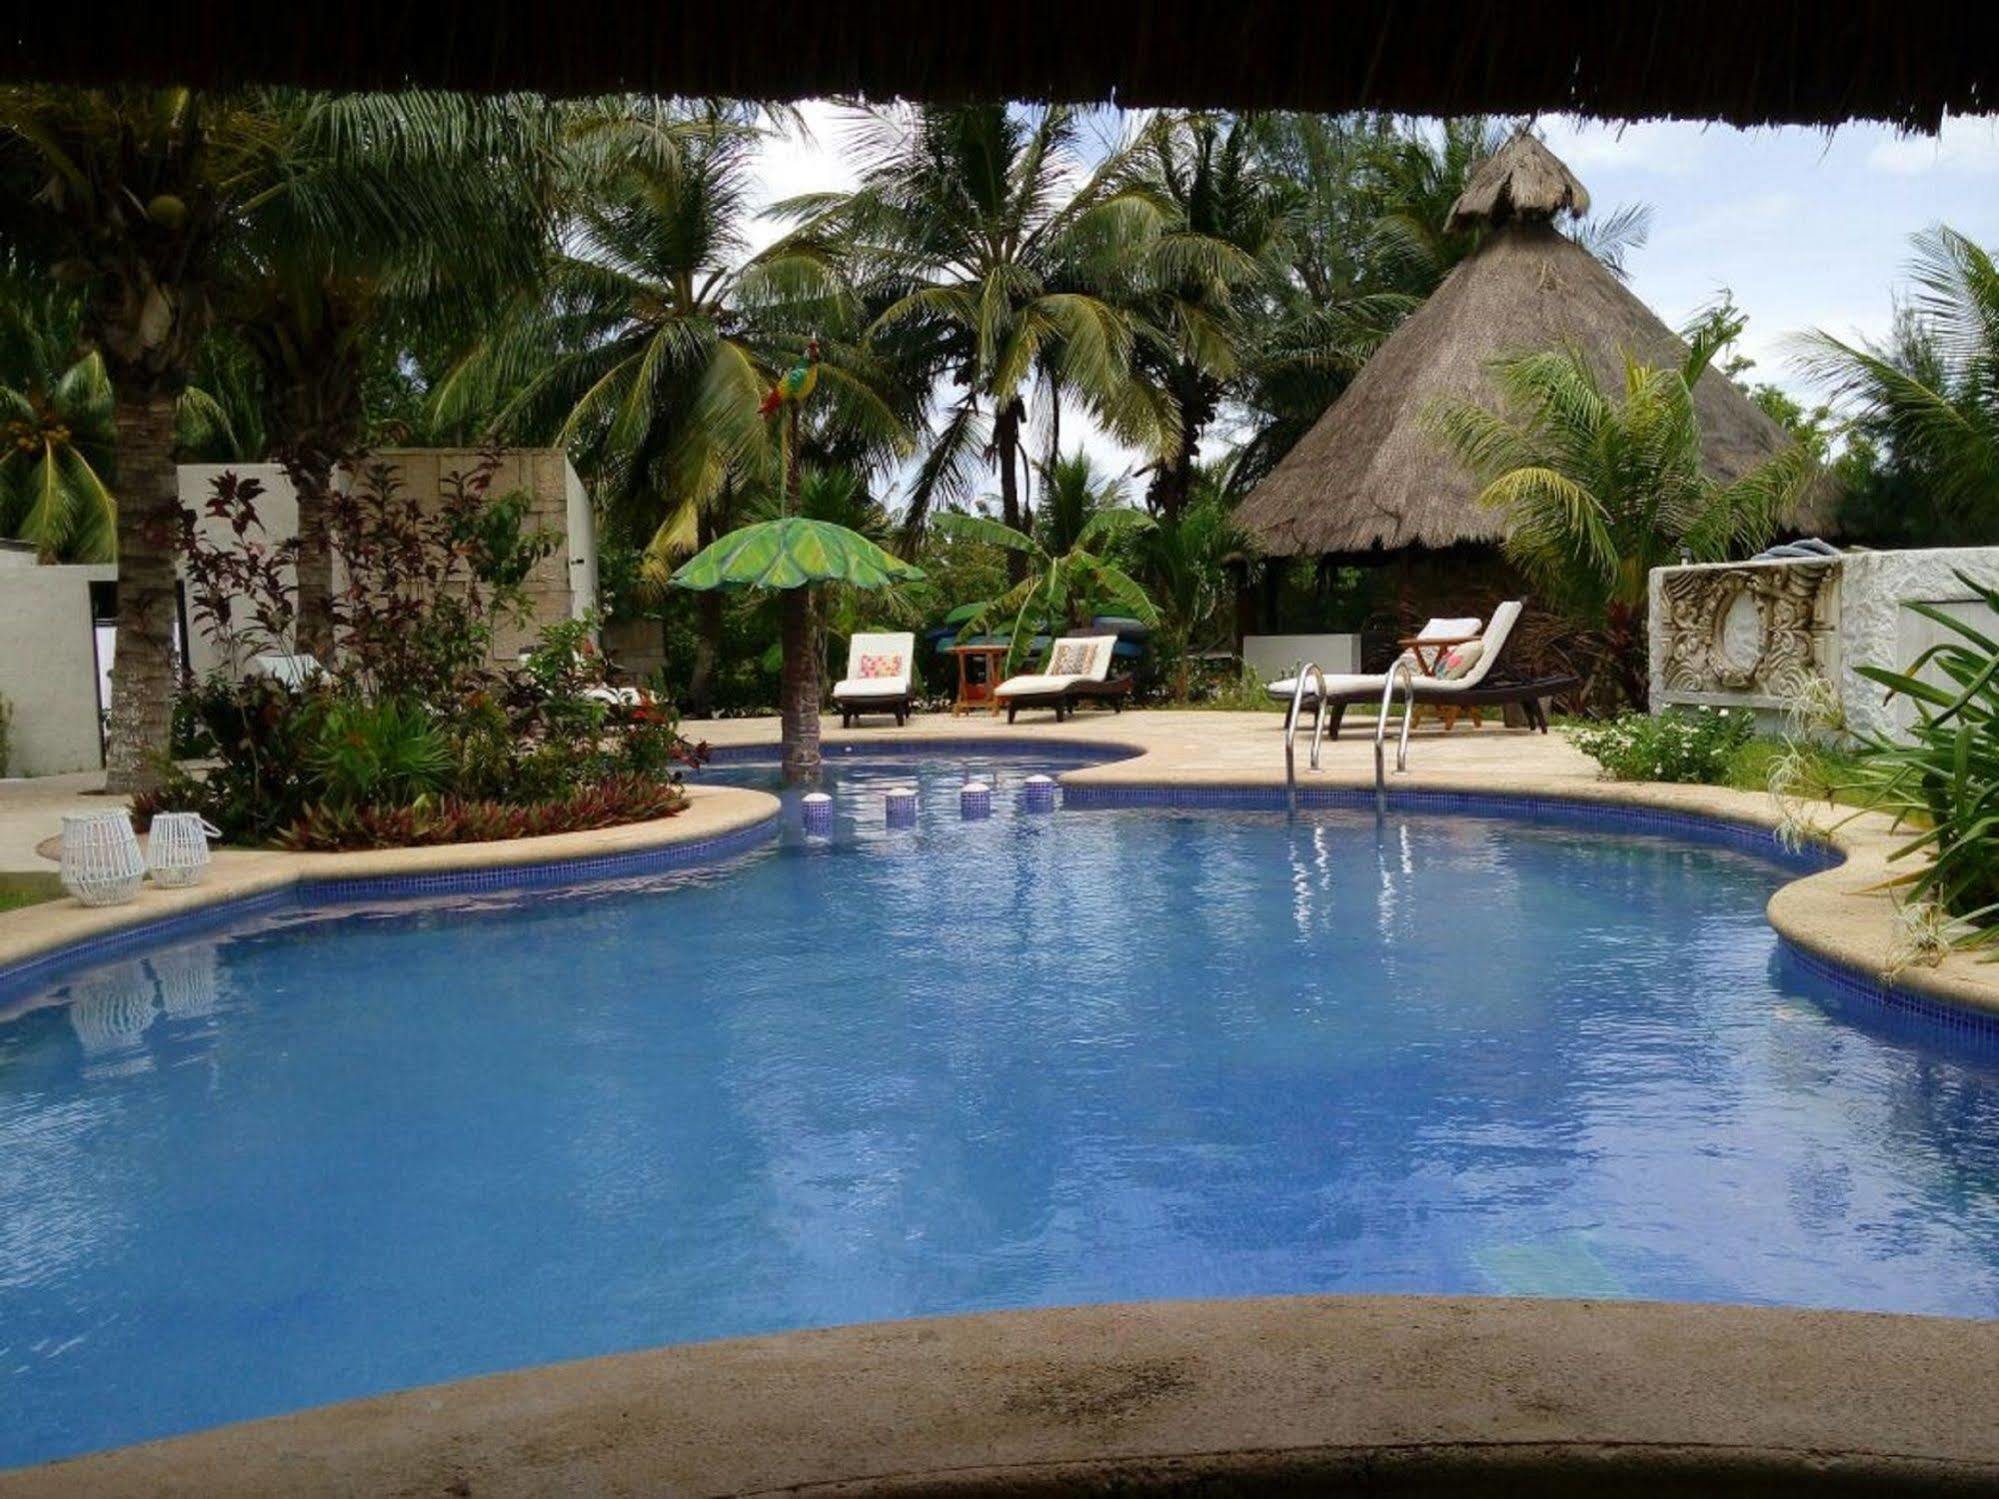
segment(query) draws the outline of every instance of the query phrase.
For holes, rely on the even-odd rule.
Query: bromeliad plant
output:
[[[1921,833],[1895,852],[1894,858],[1922,858],[1923,865],[1898,880],[1911,908],[1933,910],[1949,920],[1964,947],[1999,947],[1999,643],[1966,621],[1928,604],[1909,605],[1955,636],[1928,649],[1904,672],[1863,665],[1861,673],[1914,705],[1917,717],[1904,740],[1876,736],[1866,744],[1859,763],[1859,783],[1901,824],[1921,828]],[[1984,587],[1960,572],[1960,580],[1992,609],[1999,612],[1999,588]],[[1925,676],[1926,669],[1943,675],[1946,685]]]

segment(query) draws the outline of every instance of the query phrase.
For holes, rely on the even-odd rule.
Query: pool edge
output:
[[[37,944],[20,938],[0,950],[0,1019],[25,991],[85,966],[221,927],[243,916],[296,905],[566,885],[726,861],[777,836],[781,807],[776,797],[743,788],[703,787],[689,809],[670,818],[538,839],[292,857],[274,870],[258,868],[245,877],[156,894],[171,897],[171,907],[148,911],[141,902],[95,911],[70,905],[68,914],[91,921],[98,929]],[[9,916],[33,918],[39,907],[28,907]]]
[[[650,1492],[725,1495],[781,1492],[1018,1494],[1186,1487],[1245,1481],[1255,1488],[1369,1478],[1369,1492],[1435,1491],[1439,1479],[1563,1483],[1562,1492],[1600,1492],[1604,1480],[1663,1491],[1783,1492],[1845,1479],[1844,1493],[1879,1485],[1989,1491],[1999,1477],[1999,1322],[1706,1304],[1402,1296],[1303,1296],[1093,1305],[872,1324],[650,1349],[429,1386],[0,1473],[0,1499],[80,1495]]]

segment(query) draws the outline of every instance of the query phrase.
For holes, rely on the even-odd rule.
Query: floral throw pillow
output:
[[[897,655],[862,655],[858,662],[858,678],[862,680],[874,680],[899,677],[903,674],[901,657]]]
[[[1083,642],[1061,642],[1056,645],[1051,656],[1048,674],[1055,676],[1084,675],[1089,672],[1093,647]]]
[[[1447,680],[1462,679],[1478,661],[1482,653],[1482,641],[1472,641],[1449,649],[1438,665],[1437,677]]]

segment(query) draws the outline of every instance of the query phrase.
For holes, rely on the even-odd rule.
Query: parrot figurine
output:
[[[801,405],[810,396],[816,384],[821,351],[819,341],[814,337],[806,342],[803,358],[780,377],[765,397],[758,410],[758,416],[770,416],[787,403]]]

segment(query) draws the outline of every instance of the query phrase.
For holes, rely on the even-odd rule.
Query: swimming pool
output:
[[[562,889],[268,912],[16,998],[0,1051],[0,1465],[25,1462],[412,1384],[659,1343],[889,1317],[1090,1301],[1300,1291],[1392,1291],[1648,1297],[1999,1314],[1999,1046],[1986,1036],[1854,1005],[1784,955],[1761,912],[1786,870],[1725,840],[1609,832],[1586,815],[1521,818],[1121,808],[1019,811],[1020,780],[1055,763],[992,757],[834,762],[835,836],[805,838],[790,807],[783,837],[715,868]],[[970,767],[996,779],[993,818],[961,822],[952,790]],[[924,792],[915,830],[882,826],[880,790],[910,780]]]

